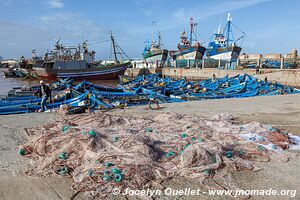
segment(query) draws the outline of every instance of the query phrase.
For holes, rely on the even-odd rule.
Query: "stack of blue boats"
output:
[[[221,78],[209,79],[201,81],[196,81],[192,82],[184,79],[176,80],[172,80],[171,78],[167,78],[161,79],[156,75],[140,76],[133,80],[123,83],[123,87],[129,90],[137,91],[146,90],[154,96],[158,94],[168,96],[171,103],[174,99],[191,100],[210,99],[233,98],[240,98],[258,96],[276,95],[285,94],[292,94],[299,93],[300,90],[292,87],[286,86],[276,82],[276,83],[267,82],[256,78],[247,74],[242,74],[232,77],[226,76]],[[158,100],[161,98],[157,96]]]
[[[83,81],[74,86],[72,79],[68,79],[50,84],[53,92],[52,98],[48,101],[47,106],[50,109],[58,108],[62,105],[66,104],[73,108],[82,107],[92,109],[110,109],[121,105],[128,106],[144,105],[149,103],[149,101],[154,99],[161,103],[165,103],[182,102],[190,100],[215,99],[228,98],[241,98],[257,96],[279,95],[300,93],[300,90],[295,88],[276,83],[267,82],[256,78],[247,74],[243,74],[232,77],[227,76],[220,78],[209,79],[201,81],[188,81],[184,79],[175,80],[170,78],[161,78],[157,74],[143,75],[131,80],[125,82],[121,82],[116,88],[97,85],[87,81]],[[23,96],[21,97],[7,97],[0,100],[0,115],[15,114],[37,112],[40,108],[40,98],[33,96]],[[68,90],[68,95],[65,89],[72,88]],[[34,85],[33,90],[38,89]]]

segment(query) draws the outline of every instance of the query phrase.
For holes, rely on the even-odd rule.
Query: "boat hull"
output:
[[[162,50],[156,51],[148,53],[149,54],[144,55],[144,59],[148,64],[157,65],[159,66],[153,66],[156,67],[162,67],[166,61],[168,56],[168,50],[164,49]]]
[[[240,53],[242,49],[241,47],[235,46],[232,46],[228,47],[222,47],[215,49],[208,49],[206,52],[207,57],[212,59],[231,60],[236,59],[238,58]]]
[[[39,77],[50,79],[57,78],[70,78],[78,80],[88,79],[93,80],[91,79],[111,80],[118,79],[119,75],[123,75],[126,70],[130,65],[130,63],[122,63],[124,64],[120,64],[113,66],[109,67],[97,68],[90,68],[71,70],[54,69],[38,68],[34,68],[34,69]]]
[[[199,60],[203,57],[206,50],[206,48],[201,46],[194,46],[189,48],[183,49],[181,49],[177,51],[170,51],[170,55],[173,59],[174,60]]]

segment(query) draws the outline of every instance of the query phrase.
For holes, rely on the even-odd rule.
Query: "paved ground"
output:
[[[33,177],[29,177],[24,174],[30,163],[27,159],[22,157],[17,154],[18,146],[28,139],[28,137],[22,128],[39,126],[47,122],[52,122],[59,118],[59,115],[52,113],[40,113],[38,114],[0,116],[0,199],[10,200],[13,199],[19,200],[49,199],[53,200],[60,199],[70,199],[72,193],[70,180],[62,179],[56,176],[43,178]],[[258,121],[283,128],[300,136],[300,95],[292,95],[290,96],[259,97],[244,99],[235,99],[213,100],[162,105],[162,109],[158,111],[152,111],[145,107],[137,107],[110,111],[110,113],[121,115],[126,115],[152,117],[162,112],[171,111],[175,111],[179,113],[206,116],[210,116],[220,113],[229,113],[243,121]],[[249,189],[267,189],[272,188],[277,190],[288,189],[292,190],[298,189],[300,193],[300,152],[289,152],[290,161],[286,163],[274,160],[265,164],[258,164],[263,170],[256,172],[240,172],[235,174],[235,178],[240,188]],[[198,185],[197,180],[190,180],[181,178],[164,183],[168,187],[183,189],[189,187],[197,189]],[[262,199],[290,199],[288,196],[266,196],[260,197],[254,196],[250,199],[264,200]],[[201,199],[229,199],[229,197],[217,197],[201,196]],[[172,199],[199,199],[199,197],[182,197],[173,197]],[[120,197],[109,197],[106,199],[125,199]],[[297,195],[294,199],[300,199],[300,194]],[[171,199],[166,196],[159,199]],[[75,199],[86,199],[80,196]]]

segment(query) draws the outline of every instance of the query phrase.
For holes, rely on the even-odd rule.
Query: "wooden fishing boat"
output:
[[[122,84],[128,83],[133,79],[131,77],[122,75],[119,75],[119,83]]]
[[[26,113],[35,112],[39,110],[41,108],[40,103],[32,103],[30,104],[21,105],[15,106],[9,106],[1,107],[0,110],[0,115],[15,114]],[[79,103],[86,99],[88,95],[88,93],[84,93],[74,98],[58,102],[47,104],[47,107],[50,109],[57,108],[61,105],[66,104],[74,105]]]
[[[9,97],[5,99],[0,100],[0,107],[15,106],[21,106],[28,105],[41,102],[41,98],[35,96],[31,96],[29,97]],[[53,94],[52,92],[52,98],[54,102],[58,102],[62,101],[66,99],[65,94],[63,91],[57,91],[54,90]],[[90,83],[82,82],[80,84],[79,82],[76,86],[72,86],[72,89],[75,91],[80,89],[78,88],[84,87],[84,88],[89,86]],[[62,95],[58,95],[61,93],[62,93]]]
[[[87,82],[87,83],[91,84],[92,88],[95,90],[99,91],[112,92],[122,92],[124,91],[123,88],[119,87],[114,87],[116,88],[104,86],[94,84]]]
[[[35,93],[39,88],[41,86],[37,85],[33,85],[35,86],[31,86],[15,87],[11,90],[9,91],[7,96],[10,97],[26,97],[31,96],[33,97]],[[73,80],[74,79],[65,78],[67,79],[61,79],[55,82],[49,84],[50,87],[52,91],[59,91],[64,89],[71,84],[72,84]]]

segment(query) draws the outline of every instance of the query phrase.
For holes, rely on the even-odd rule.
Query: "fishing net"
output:
[[[171,113],[160,114],[151,119],[139,117],[121,116],[99,113],[94,114],[86,114],[75,116],[65,116],[58,122],[46,125],[41,128],[28,129],[33,136],[32,140],[22,146],[19,153],[33,160],[33,167],[28,173],[32,175],[45,176],[51,174],[56,174],[60,176],[71,177],[73,181],[73,188],[76,194],[83,192],[88,195],[95,196],[105,196],[110,194],[112,189],[116,187],[122,190],[126,188],[135,189],[141,189],[158,185],[164,181],[176,177],[183,177],[196,178],[202,186],[226,189],[233,189],[237,187],[231,175],[236,171],[245,170],[255,170],[255,162],[268,162],[273,151],[280,151],[289,147],[291,143],[288,134],[279,130],[261,125],[255,122],[240,124],[229,115],[218,115],[211,118],[207,118]]]

